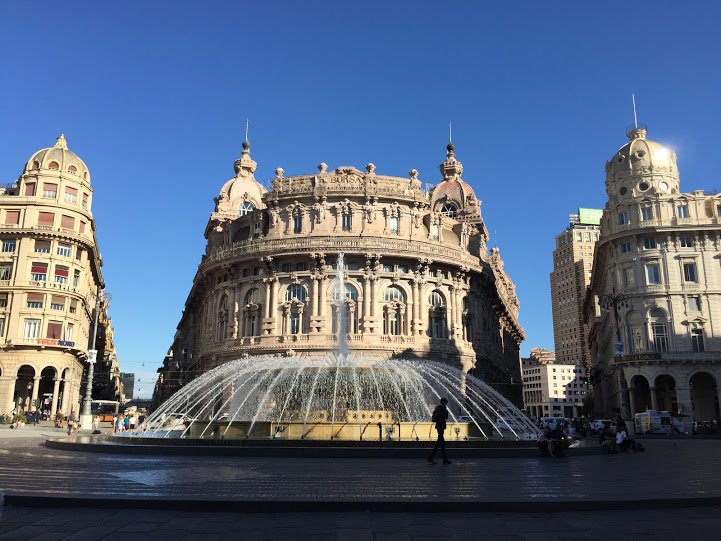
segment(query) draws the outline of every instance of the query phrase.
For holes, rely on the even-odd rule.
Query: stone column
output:
[[[363,281],[363,316],[364,320],[370,317],[370,295],[371,297],[370,288],[370,279],[366,276]],[[366,332],[366,325],[364,325],[364,332]]]
[[[449,306],[447,310],[448,318],[447,322],[449,329],[448,338],[452,340],[455,336],[455,311],[456,303],[455,294],[456,290],[455,286],[451,286],[449,290]]]
[[[419,323],[418,335],[422,334],[424,329],[425,329],[428,315],[427,310],[425,299],[423,294],[423,290],[422,283],[419,283],[418,311],[419,315],[418,319]]]
[[[278,302],[278,298],[279,280],[276,278],[274,278],[272,284],[272,298],[269,302],[271,308],[269,317],[273,320],[273,333],[276,335],[280,335],[279,328],[280,328],[279,321],[280,317],[279,311],[280,307]]]
[[[271,288],[270,283],[266,278],[265,283],[265,295],[264,312],[264,316],[266,319],[270,318],[271,294]]]
[[[636,397],[635,393],[636,391],[635,387],[630,387],[629,390],[629,400],[631,419],[635,415],[636,411]]]
[[[415,335],[417,331],[418,324],[417,315],[418,291],[417,282],[413,281],[411,284],[411,323],[410,335]]]
[[[30,407],[31,411],[34,411],[35,405],[35,401],[37,400],[39,392],[39,384],[41,377],[37,376],[33,378],[33,385],[31,402]]]
[[[63,393],[61,407],[61,412],[67,416],[70,412],[68,411],[70,395],[71,393],[70,387],[71,387],[70,383],[67,379],[63,379]]]
[[[657,398],[656,391],[655,387],[649,387],[650,396],[651,402],[651,409],[654,410],[658,410]]]
[[[409,304],[405,305],[404,323],[403,334],[410,337],[413,333],[412,326],[411,321],[412,323],[412,318],[413,306]],[[404,326],[407,325],[407,328]]]
[[[311,277],[311,297],[313,305],[311,315],[318,316],[320,315],[320,303],[321,301],[318,281],[315,277]]]
[[[690,388],[688,387],[676,387],[676,394],[678,406],[678,413],[682,413],[686,415],[692,415],[693,411],[691,399]]]
[[[54,381],[53,393],[52,397],[50,417],[52,421],[56,415],[59,395],[60,378],[55,378]]]
[[[17,381],[17,377],[8,379],[8,398],[6,412],[9,414],[15,406],[17,406],[14,402],[15,389]]]

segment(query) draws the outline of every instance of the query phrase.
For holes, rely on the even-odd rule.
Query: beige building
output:
[[[91,212],[93,194],[88,168],[80,158],[68,149],[65,138],[61,135],[53,147],[41,149],[30,157],[17,181],[0,192],[0,384],[0,413],[9,413],[13,410],[33,411],[38,406],[53,416],[56,411],[79,413],[80,389],[98,291],[103,287],[100,255],[97,248],[93,216]]]
[[[606,165],[606,187],[608,198],[603,217],[586,310],[593,370],[592,374],[595,408],[600,412],[620,412],[626,417],[648,408],[685,414],[699,420],[719,419],[719,383],[721,379],[721,194],[710,195],[698,190],[688,193],[681,192],[675,152],[647,138],[645,128],[634,128],[628,132],[629,142],[619,149]]]
[[[590,368],[590,355],[587,343],[588,331],[584,323],[583,305],[587,288],[590,282],[595,244],[599,237],[601,210],[591,209],[579,209],[579,213],[569,215],[569,227],[556,237],[556,247],[553,253],[553,270],[550,275],[555,351],[558,362],[575,364],[579,361],[588,371]]]
[[[446,159],[440,166],[442,179],[431,191],[424,190],[416,170],[411,170],[407,179],[380,175],[372,163],[363,172],[347,165],[331,169],[322,162],[316,174],[288,177],[278,168],[268,190],[254,178],[256,163],[251,159],[249,142],[245,140],[241,157],[235,163],[235,176],[223,185],[206,229],[207,249],[196,275],[172,346],[161,369],[155,395],[156,404],[194,376],[232,359],[257,354],[300,356],[336,350],[340,320],[344,324],[351,353],[390,357],[425,357],[441,360],[478,375],[521,405],[519,345],[524,335],[518,320],[519,305],[513,282],[505,273],[498,249],[487,249],[488,232],[481,214],[481,203],[461,176],[463,169],[449,144]],[[336,292],[338,254],[344,253],[345,293]]]
[[[523,358],[521,367],[523,383],[524,407],[526,412],[533,420],[546,416],[563,416],[569,418],[581,417],[583,413],[583,402],[588,389],[587,380],[585,375],[586,369],[579,363],[569,363],[556,360],[554,353],[540,348],[532,348],[529,358]]]

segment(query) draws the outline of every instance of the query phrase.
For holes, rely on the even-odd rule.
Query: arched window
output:
[[[303,302],[306,300],[307,294],[305,287],[300,284],[291,284],[286,293],[286,301],[290,302],[291,301],[295,300]]]
[[[457,215],[457,208],[454,204],[450,203],[445,203],[447,204],[444,204],[441,210],[441,214],[448,217],[454,217],[454,219]]]
[[[429,326],[428,326],[430,338],[447,338],[446,311],[444,300],[440,292],[434,290],[429,297]]]
[[[300,208],[296,208],[293,212],[293,233],[302,233],[302,212]]]
[[[345,284],[345,293],[341,299],[337,286],[333,287],[331,293],[333,317],[332,322],[332,332],[337,333],[342,332],[354,334],[358,334],[358,291],[352,284]]]
[[[249,202],[246,201],[241,204],[238,211],[238,215],[240,216],[244,216],[249,214],[255,210],[255,208],[253,204]]]
[[[217,324],[217,340],[223,340],[226,338],[228,317],[228,298],[225,296],[223,296],[219,304]]]
[[[257,288],[253,288],[246,293],[245,297],[243,310],[245,314],[244,323],[243,336],[250,337],[260,335],[260,330],[259,325],[261,304],[260,299],[260,292]]]
[[[653,350],[656,352],[667,352],[669,349],[668,324],[666,314],[662,309],[657,308],[650,311],[650,317],[651,333],[653,344]]]
[[[384,293],[384,298],[385,304],[384,308],[383,329],[383,334],[388,335],[400,335],[404,334],[404,314],[406,306],[405,303],[405,294],[398,286],[389,286]]]
[[[341,216],[342,228],[343,231],[351,231],[352,227],[352,213],[350,207],[344,209]]]
[[[627,317],[627,325],[630,353],[638,353],[646,351],[646,334],[644,331],[644,325],[641,316],[636,312],[630,312]]]
[[[396,286],[389,286],[386,290],[384,294],[384,301],[387,302],[395,301],[398,302],[405,302],[405,296],[402,290]]]

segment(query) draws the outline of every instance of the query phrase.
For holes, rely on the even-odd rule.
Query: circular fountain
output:
[[[322,356],[287,357],[271,356],[256,356],[224,363],[187,384],[158,408],[147,420],[142,430],[124,435],[133,438],[208,439],[239,440],[403,441],[435,441],[436,433],[430,420],[433,409],[443,397],[448,398],[449,420],[445,436],[448,441],[467,441],[497,439],[528,440],[537,438],[538,430],[523,413],[490,386],[457,368],[431,360],[384,359],[355,354],[349,350],[347,339],[348,326],[347,311],[338,309],[337,313],[338,351]],[[342,252],[338,258],[333,298],[340,305],[347,297],[344,258]]]
[[[432,410],[442,397],[448,398],[449,419],[446,440],[529,439],[537,437],[537,429],[522,413],[496,391],[478,379],[446,364],[427,360],[378,359],[339,355],[320,357],[253,357],[226,363],[191,382],[169,399],[149,417],[143,430],[127,434],[135,437],[192,438],[375,441],[418,441],[435,439],[436,435],[430,419]]]

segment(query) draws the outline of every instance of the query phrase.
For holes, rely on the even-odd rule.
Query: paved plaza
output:
[[[13,431],[0,426],[0,490],[5,496],[0,539],[124,539],[141,535],[145,538],[262,539],[466,539],[484,537],[515,539],[635,539],[640,537],[670,539],[684,535],[694,539],[718,539],[721,528],[721,440],[645,440],[646,454],[572,456],[562,459],[530,458],[458,459],[449,467],[416,459],[348,459],[111,455],[50,449],[44,446],[45,437],[68,437],[52,427],[42,426]]]

